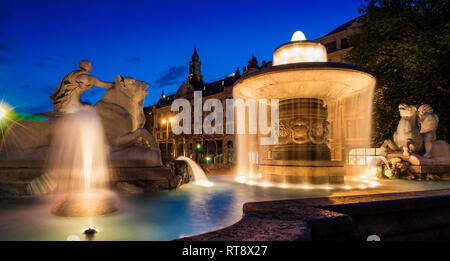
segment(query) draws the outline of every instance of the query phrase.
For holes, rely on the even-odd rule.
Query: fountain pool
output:
[[[214,183],[214,187],[205,187],[192,184],[186,184],[177,190],[160,192],[143,196],[122,196],[118,198],[122,209],[117,212],[102,216],[90,217],[64,217],[54,216],[50,212],[55,199],[50,196],[36,198],[3,200],[0,205],[0,240],[87,240],[83,232],[88,227],[93,226],[100,232],[94,235],[94,240],[170,240],[185,236],[207,232],[228,226],[238,221],[242,215],[242,204],[247,202],[285,199],[368,194],[445,189],[450,188],[450,181],[442,181],[438,182],[430,181],[377,180],[379,187],[362,189],[357,186],[365,183],[363,179],[353,182],[353,177],[346,180],[345,185],[352,186],[350,190],[341,185],[333,185],[328,189],[318,186],[312,186],[308,189],[252,186],[235,182],[232,175],[218,175],[208,177]]]

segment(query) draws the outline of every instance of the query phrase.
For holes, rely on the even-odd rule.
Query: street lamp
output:
[[[168,151],[169,135],[169,123],[173,123],[174,122],[174,118],[172,117],[167,118],[169,119],[162,119],[162,123],[165,124],[166,124],[166,157],[167,161],[169,157]]]
[[[5,117],[7,112],[6,109],[1,106],[0,107],[0,119],[4,118]]]

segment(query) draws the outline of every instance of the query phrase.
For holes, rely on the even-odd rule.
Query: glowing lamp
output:
[[[196,147],[199,151],[201,149],[201,145],[199,144],[198,143]]]
[[[296,31],[293,35],[291,39],[291,41],[305,41],[306,39],[306,38],[303,32],[301,31]]]
[[[2,107],[4,106],[0,106],[0,119],[1,119],[5,117],[7,112],[5,108]]]
[[[298,31],[293,34],[291,41],[280,46],[274,51],[273,56],[273,66],[279,65],[295,63],[308,62],[327,62],[327,52],[325,46],[317,42],[311,41],[307,41],[305,36],[302,31]]]
[[[174,118],[172,117],[170,117],[169,120],[170,123],[173,123],[174,122]]]
[[[166,124],[167,120],[166,122],[166,119],[163,119],[162,122],[164,124]]]

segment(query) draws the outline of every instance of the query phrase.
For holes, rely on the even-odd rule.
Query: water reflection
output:
[[[27,199],[2,201],[0,208],[0,240],[67,240],[75,236],[83,240],[87,240],[83,232],[90,225],[99,230],[95,235],[94,240],[171,240],[183,236],[196,234],[218,229],[236,223],[242,216],[242,206],[244,202],[300,198],[306,198],[330,196],[338,196],[354,194],[382,193],[439,189],[450,188],[450,181],[432,182],[423,181],[383,180],[376,180],[379,185],[375,188],[370,187],[372,181],[357,184],[365,184],[366,188],[362,190],[355,186],[338,188],[328,190],[312,186],[308,189],[252,186],[235,182],[232,176],[214,176],[210,178],[214,183],[215,187],[203,187],[192,185],[186,185],[178,190],[155,193],[144,196],[122,196],[120,200],[121,208],[119,212],[107,215],[88,218],[84,217],[59,217],[51,215],[52,198]]]

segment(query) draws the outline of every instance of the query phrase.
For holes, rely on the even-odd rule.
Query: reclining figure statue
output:
[[[144,98],[147,93],[148,84],[142,81],[138,81],[130,77],[122,77],[118,74],[113,83],[101,82],[102,87],[108,88],[99,102],[95,104],[94,108],[101,118],[108,143],[111,148],[110,159],[131,160],[146,160],[146,166],[162,166],[159,147],[154,137],[144,128],[145,120],[143,109]],[[47,120],[39,121],[20,120],[10,125],[4,136],[0,150],[0,160],[46,160],[52,139],[52,132],[60,116],[77,110],[75,105],[84,106],[79,101],[81,93],[98,83],[95,77],[91,79],[83,72],[69,82],[73,96],[64,91],[63,81],[54,93],[52,100],[57,101],[59,97],[64,97],[64,103],[55,102],[55,112],[39,114]],[[70,110],[66,110],[66,107],[60,105],[70,105]]]

